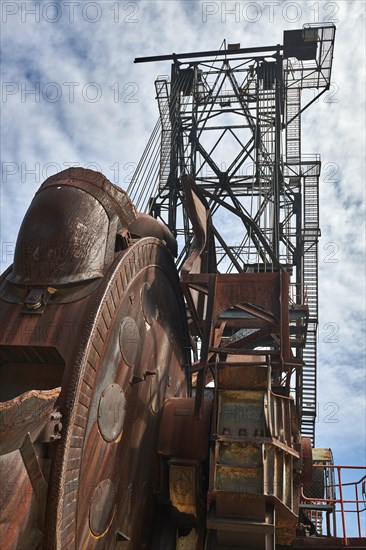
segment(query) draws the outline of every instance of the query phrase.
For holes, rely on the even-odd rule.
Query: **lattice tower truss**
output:
[[[173,60],[170,76],[159,76],[155,82],[156,94],[160,116],[127,191],[139,210],[148,212],[168,225],[180,244],[177,264],[180,268],[186,260],[194,235],[185,206],[181,177],[188,174],[202,191],[209,205],[218,272],[266,272],[287,271],[291,273],[290,298],[291,345],[297,359],[304,363],[302,369],[294,369],[291,382],[301,423],[301,433],[314,442],[316,407],[316,356],[318,309],[319,178],[321,165],[319,154],[302,154],[301,141],[301,114],[330,87],[335,29],[333,25],[306,25],[300,30],[284,31],[284,45],[244,49],[238,44],[223,44],[219,51],[170,55],[151,58],[138,58],[137,62]]]

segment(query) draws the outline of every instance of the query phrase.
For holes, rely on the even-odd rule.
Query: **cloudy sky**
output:
[[[73,164],[100,170],[111,180],[125,188],[158,116],[154,86],[156,75],[169,74],[170,63],[133,64],[134,57],[180,52],[219,49],[223,39],[247,47],[281,43],[283,30],[301,28],[304,23],[333,22],[337,27],[331,90],[307,111],[303,118],[303,152],[321,153],[323,166],[320,182],[321,217],[320,264],[320,314],[319,333],[317,446],[332,447],[336,462],[342,464],[361,464],[365,462],[365,326],[364,322],[365,220],[365,1],[260,1],[256,2],[146,1],[61,1],[23,2],[3,0],[1,4],[2,91],[1,104],[1,272],[10,264],[18,230],[25,212],[36,190],[46,177]]]

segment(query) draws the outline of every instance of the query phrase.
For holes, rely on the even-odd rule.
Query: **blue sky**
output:
[[[224,38],[245,47],[280,43],[284,29],[299,28],[304,24],[319,21],[334,22],[337,27],[331,90],[306,112],[302,119],[303,149],[304,153],[321,153],[323,170],[320,180],[320,213],[322,233],[319,248],[320,297],[317,446],[332,447],[337,463],[360,464],[365,462],[365,157],[365,35],[365,1],[306,2],[274,1],[261,2],[137,1],[106,1],[34,2],[3,1],[1,7],[2,88],[1,109],[1,272],[10,264],[19,226],[34,193],[47,176],[71,165],[88,166],[101,171],[110,179],[126,189],[134,164],[138,161],[158,116],[153,80],[160,74],[169,74],[170,63],[133,65],[134,57],[177,52],[218,49]]]

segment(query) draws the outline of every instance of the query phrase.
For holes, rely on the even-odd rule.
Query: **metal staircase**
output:
[[[303,261],[303,270],[304,282],[307,292],[309,317],[306,344],[303,353],[304,365],[303,369],[302,412],[302,418],[301,431],[303,436],[309,437],[314,445],[316,410],[316,376],[317,342],[318,304],[318,249],[319,227],[319,208],[318,203],[320,162],[317,160],[304,171],[304,202],[303,207],[304,223],[303,244],[304,248]]]
[[[169,99],[168,82],[166,78],[159,78],[155,81],[155,85],[161,124],[161,133],[160,156],[159,180],[158,187],[159,191],[165,188],[167,184],[170,171],[170,154],[171,148],[172,130],[169,109]]]
[[[305,346],[303,350],[303,358],[304,364],[301,375],[301,385],[302,389],[301,396],[301,432],[304,437],[309,437],[314,447],[316,408],[316,372],[318,305],[318,249],[319,227],[318,186],[320,170],[320,162],[317,156],[304,160],[301,155],[301,88],[289,85],[287,89],[286,116],[286,163],[291,174],[297,178],[301,186],[302,202],[302,226],[303,268],[302,283],[305,290],[308,313],[308,321]]]
[[[290,86],[287,90],[286,117],[286,156],[287,164],[293,164],[298,165],[300,161],[300,155],[301,153],[300,148],[301,126],[301,118],[299,114],[301,105],[301,89],[297,87],[291,88]]]

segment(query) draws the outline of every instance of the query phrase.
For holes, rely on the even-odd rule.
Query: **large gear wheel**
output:
[[[1,483],[6,485],[5,505],[2,510],[0,537],[7,547],[36,549],[127,548],[131,550],[146,548],[150,537],[155,495],[161,491],[163,476],[156,444],[161,409],[167,399],[189,395],[189,345],[185,307],[173,256],[177,243],[166,227],[148,216],[140,216],[126,194],[100,173],[72,167],[44,181],[29,207],[18,235],[14,263],[0,278],[0,371],[2,382],[0,401],[0,430],[2,434],[0,449]]]
[[[188,390],[185,369],[187,340],[183,302],[173,261],[165,246],[155,238],[145,238],[135,244],[116,260],[98,291],[83,338],[74,370],[74,379],[66,397],[68,416],[62,441],[58,447],[50,479],[50,490],[47,508],[45,548],[115,548],[118,541],[125,542],[121,547],[139,549],[147,547],[153,498],[153,461],[159,411],[166,398],[174,396],[186,396]]]

